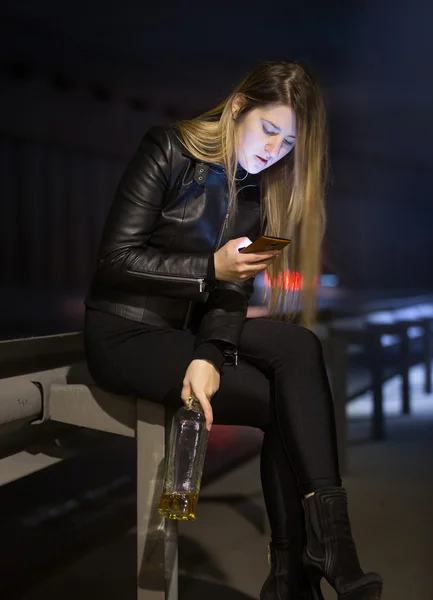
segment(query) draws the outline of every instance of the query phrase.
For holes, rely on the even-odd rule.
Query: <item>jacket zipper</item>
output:
[[[216,246],[216,250],[218,250],[220,246],[222,239],[223,236],[227,226],[229,216],[229,212],[227,212],[224,219],[219,235]]]
[[[223,237],[225,231],[227,227],[230,211],[232,204],[232,202],[229,203],[231,204],[227,203],[228,204],[224,220],[220,231],[215,249],[216,250],[218,250]],[[242,190],[247,188],[248,187],[257,187],[257,186],[253,184],[249,184],[239,189],[238,188],[237,193],[238,193]]]
[[[158,274],[151,273],[139,272],[128,270],[127,272],[132,275],[152,279],[161,279],[169,281],[184,281],[192,283],[199,283],[199,292],[202,293],[204,289],[204,278],[194,278],[179,276],[162,275]]]
[[[216,245],[215,250],[218,250],[228,223],[230,208],[231,208],[231,204],[227,203],[227,208],[226,212],[217,241]]]

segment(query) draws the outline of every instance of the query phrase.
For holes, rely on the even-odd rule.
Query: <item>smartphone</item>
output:
[[[293,240],[282,238],[273,237],[267,236],[262,236],[256,240],[246,247],[240,248],[238,252],[247,253],[265,252],[273,250],[280,250],[289,244]]]

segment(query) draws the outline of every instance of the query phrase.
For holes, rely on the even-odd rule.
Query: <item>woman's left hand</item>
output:
[[[187,406],[192,395],[200,402],[205,416],[207,429],[210,430],[213,420],[213,413],[210,401],[219,388],[220,384],[220,373],[211,362],[201,359],[194,359],[189,365],[185,373],[181,395],[183,401]]]

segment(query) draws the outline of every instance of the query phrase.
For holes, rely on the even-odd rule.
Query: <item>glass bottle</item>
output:
[[[209,433],[206,427],[206,423],[202,408],[198,400],[190,397],[189,405],[181,407],[174,415],[171,430],[168,451],[166,461],[163,489],[158,510],[165,518],[180,520],[195,520],[196,507],[200,486]]]

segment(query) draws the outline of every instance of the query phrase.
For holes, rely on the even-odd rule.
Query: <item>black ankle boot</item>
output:
[[[302,546],[279,542],[278,545],[271,543],[269,547],[271,570],[269,575],[264,584],[260,593],[260,600],[324,600],[320,587],[321,574],[317,573],[312,574],[314,579],[310,580],[302,563]]]
[[[382,578],[376,573],[364,574],[360,566],[350,526],[347,507],[347,494],[344,488],[333,487],[317,491],[314,495],[304,499],[303,502],[306,518],[307,543],[303,558],[304,566],[311,571],[322,574],[328,582],[337,592],[339,600],[380,600],[382,588]]]

